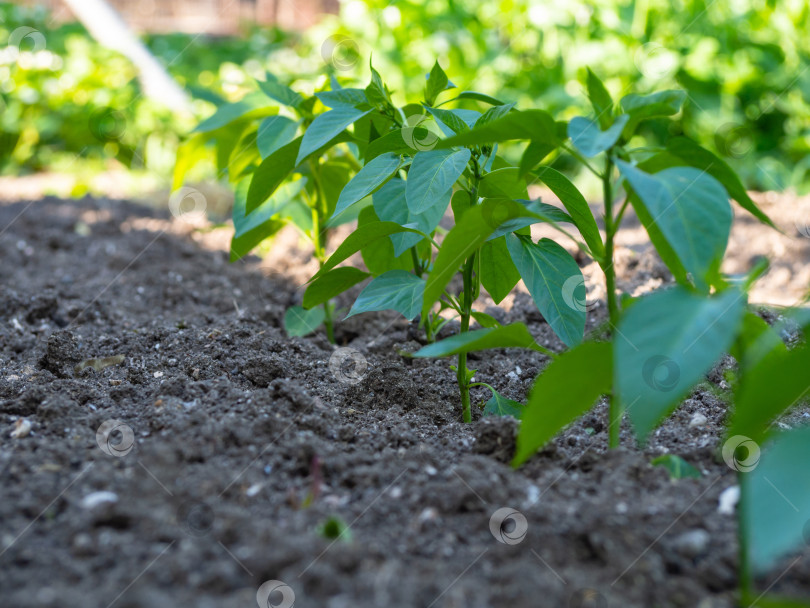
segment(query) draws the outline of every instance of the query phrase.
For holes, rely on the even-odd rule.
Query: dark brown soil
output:
[[[713,372],[641,451],[625,429],[622,448],[608,453],[604,407],[598,406],[517,472],[509,467],[517,425],[513,419],[480,419],[461,424],[450,362],[403,359],[396,351],[418,348],[406,322],[392,313],[360,315],[338,326],[339,352],[321,336],[288,340],[279,325],[286,307],[301,300],[296,284],[260,271],[256,258],[230,266],[223,250],[207,250],[160,213],[120,202],[46,200],[0,207],[0,607],[255,607],[257,589],[267,580],[282,581],[293,590],[297,607],[676,607],[723,608],[736,605],[736,519],[718,512],[718,496],[735,483],[735,475],[717,455],[729,395],[721,373]],[[546,360],[540,355],[510,349],[471,357],[479,378],[513,399],[522,399]],[[804,560],[757,583],[760,588],[797,596],[810,596],[810,561]],[[525,321],[540,342],[560,347],[526,294],[519,294],[503,318]],[[680,455],[703,472],[703,478],[673,481],[649,460],[666,451]],[[622,268],[624,285],[667,278],[654,258],[643,252]],[[525,538],[507,522],[499,541],[490,529],[494,513],[505,507],[518,511],[526,520]],[[73,368],[82,360],[119,355],[124,359],[100,370]],[[106,421],[119,421],[110,443],[98,442],[98,431]],[[350,529],[337,541],[323,536],[339,520]],[[595,306],[589,328],[604,318],[604,306]],[[287,606],[277,590],[268,604]],[[478,403],[489,397],[485,389],[476,389]],[[135,445],[126,452],[129,428]]]

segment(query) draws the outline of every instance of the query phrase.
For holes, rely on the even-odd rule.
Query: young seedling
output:
[[[345,129],[370,112],[370,108],[355,103],[358,99],[332,79],[332,90],[316,92],[313,96],[304,96],[283,85],[268,72],[266,80],[257,82],[259,90],[245,96],[240,102],[221,105],[212,116],[198,125],[193,136],[181,147],[175,171],[174,188],[179,188],[188,169],[206,155],[205,147],[213,143],[221,175],[226,173],[236,193],[233,214],[235,232],[231,245],[231,261],[237,260],[288,224],[294,225],[310,243],[320,264],[325,261],[331,227],[355,219],[351,214],[335,217],[329,226],[327,221],[334,213],[339,193],[359,167],[351,148],[356,136]],[[328,339],[334,343],[333,320],[334,308],[328,298],[310,306],[293,306],[285,314],[285,327],[289,335],[306,335],[324,323]]]
[[[529,199],[526,180],[497,153],[497,143],[530,135],[557,145],[561,143],[554,120],[542,110],[516,111],[514,105],[468,90],[449,98],[446,92],[455,88],[437,62],[428,76],[422,103],[396,107],[378,73],[371,67],[371,83],[364,89],[344,89],[342,95],[351,97],[354,109],[373,107],[355,127],[355,134],[368,133],[368,140],[357,144],[362,167],[340,194],[334,214],[360,206],[358,226],[315,275],[305,295],[305,306],[334,296],[368,276],[374,277],[357,298],[348,315],[393,308],[410,320],[419,315],[429,344],[413,356],[420,357],[457,356],[456,374],[464,421],[471,421],[470,387],[484,385],[473,381],[475,370],[468,369],[467,353],[490,348],[526,347],[551,356],[550,351],[538,344],[521,322],[503,326],[493,318],[473,309],[483,286],[497,304],[523,279],[543,317],[566,345],[575,345],[584,338],[585,308],[572,305],[572,292],[585,281],[572,255],[551,239],[531,240],[529,225],[544,221],[567,233],[560,223],[576,224],[571,215],[556,207]],[[459,318],[458,334],[439,342],[433,340],[447,320],[446,314]],[[370,272],[337,266],[359,250]],[[587,253],[601,258],[605,252],[600,240],[578,244]],[[503,410],[504,401],[491,386],[493,396],[487,413]],[[448,232],[438,226],[450,205],[455,223]],[[446,106],[463,103],[482,105],[485,111]],[[451,280],[461,274],[461,292],[451,289]],[[483,328],[470,330],[473,320]],[[594,220],[591,235],[599,236]]]

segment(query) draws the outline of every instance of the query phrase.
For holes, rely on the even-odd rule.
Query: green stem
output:
[[[613,161],[608,153],[605,164],[605,170],[602,176],[603,187],[605,231],[606,235],[605,246],[605,255],[601,265],[606,281],[606,293],[609,315],[609,321],[612,328],[617,325],[619,313],[616,295],[615,272],[613,261],[614,255],[614,239],[616,231],[613,216],[613,195],[611,179],[613,170]],[[609,418],[608,432],[610,448],[618,448],[620,441],[621,421],[623,412],[620,405],[612,394],[608,396]]]
[[[473,252],[465,263],[463,271],[463,298],[461,302],[461,319],[460,334],[468,332],[469,328],[473,302],[480,288],[480,273],[475,273],[477,252]],[[462,416],[465,423],[471,422],[470,397],[470,389],[467,368],[467,352],[458,354],[457,376],[462,406]],[[473,158],[474,176],[473,182],[470,192],[470,207],[478,205],[478,190],[481,177],[477,158]]]
[[[751,565],[748,558],[749,554],[748,538],[745,532],[744,522],[746,515],[747,504],[746,495],[747,473],[737,473],[738,484],[740,489],[740,500],[737,507],[738,533],[739,585],[740,589],[741,601],[747,604],[752,596],[752,586]]]
[[[318,164],[313,161],[310,165],[315,186],[315,194],[312,203],[312,210],[313,224],[311,238],[314,248],[314,252],[321,268],[326,260],[326,250],[329,233],[326,223],[327,219],[327,204],[318,172]],[[334,333],[333,308],[330,301],[325,301],[323,305],[324,313],[324,324],[328,341],[333,344],[335,343]]]

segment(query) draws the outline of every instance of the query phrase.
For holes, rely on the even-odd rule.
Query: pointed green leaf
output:
[[[363,261],[371,274],[376,277],[390,270],[398,269],[408,271],[413,271],[413,258],[409,251],[403,254],[396,255],[392,242],[390,237],[376,239],[362,247],[360,251]],[[380,222],[373,207],[369,206],[362,209],[357,218],[359,228],[371,223]],[[423,237],[408,233],[404,233],[420,241]],[[394,237],[398,235],[390,235]]]
[[[592,72],[590,68],[587,68],[587,74],[586,83],[589,100],[590,100],[601,129],[606,130],[613,124],[613,102],[610,95],[601,80]]]
[[[446,210],[450,197],[450,190],[431,207],[423,213],[417,214],[412,213],[406,203],[406,182],[400,179],[392,179],[372,196],[374,210],[381,221],[395,222],[401,225],[411,226],[423,233],[430,234],[438,225]],[[391,241],[394,246],[394,254],[398,256],[425,238],[419,234],[407,233],[391,234]]]
[[[568,346],[578,344],[583,339],[586,316],[582,306],[578,306],[573,296],[574,289],[585,282],[581,272],[572,256],[563,247],[546,237],[535,244],[530,238],[506,235],[506,243],[511,257],[534,301],[542,315],[560,339]]]
[[[527,185],[525,179],[519,177],[517,168],[511,167],[506,167],[489,172],[480,180],[478,193],[480,197],[487,198],[528,199]]]
[[[729,430],[729,435],[745,435],[757,441],[762,440],[778,417],[810,397],[810,348],[806,345],[792,350],[779,350],[764,357],[741,377]]]
[[[469,130],[469,125],[453,111],[434,108],[430,107],[426,107],[427,111],[438,121],[450,129],[450,134],[462,133]]]
[[[481,283],[492,298],[495,304],[499,304],[512,290],[520,279],[520,274],[512,261],[506,245],[505,237],[502,236],[496,239],[485,242],[480,249],[480,261]]]
[[[627,114],[622,114],[616,118],[612,125],[603,132],[600,128],[600,123],[594,119],[590,119],[583,117],[575,117],[568,123],[568,134],[574,146],[586,157],[592,157],[611,148],[620,138],[624,127],[630,118]]]
[[[308,285],[303,298],[303,307],[309,309],[325,302],[342,293],[371,275],[353,267],[338,267],[322,275]]]
[[[358,251],[377,240],[401,232],[408,232],[420,234],[418,230],[401,226],[393,222],[370,222],[359,227],[346,238],[314,276],[312,280],[321,276]]]
[[[705,288],[710,283],[712,274],[717,271],[725,251],[731,229],[732,213],[724,187],[707,173],[690,167],[671,168],[652,175],[643,172],[629,164],[618,160],[617,165],[637,196],[630,199],[635,204],[642,203],[683,266],[688,271],[699,288]]]
[[[536,142],[532,141],[527,146],[521,158],[519,169],[519,176],[524,178],[541,162],[552,152],[558,147],[555,145],[542,142]]]
[[[365,150],[365,162],[368,163],[377,157],[385,153],[390,152],[398,154],[413,154],[414,150],[403,140],[402,129],[396,129],[372,141]],[[427,130],[418,127],[414,129],[414,140],[420,140],[427,134]],[[421,131],[417,137],[416,131]]]
[[[255,91],[246,95],[242,100],[232,103],[227,103],[218,107],[214,114],[197,125],[193,133],[204,133],[218,129],[242,118],[252,118],[277,114],[278,108],[268,104],[267,96],[259,92]]]
[[[654,466],[660,466],[666,469],[669,473],[671,479],[698,478],[702,476],[700,471],[691,465],[681,457],[673,454],[665,454],[655,458],[650,462]]]
[[[338,106],[338,107],[317,116],[309,126],[303,136],[295,163],[296,165],[334,138],[349,126],[370,112],[370,110],[362,110],[349,106]]]
[[[671,116],[678,113],[686,98],[686,92],[679,90],[666,90],[647,95],[630,94],[620,99],[620,105],[624,113],[629,115],[630,119],[624,129],[624,136],[627,140],[632,136],[638,125],[643,121],[651,118]]]
[[[293,306],[287,309],[284,318],[284,328],[289,337],[297,337],[305,336],[315,331],[323,322],[325,318],[325,313],[323,307],[318,307],[307,310],[299,306]]]
[[[303,97],[288,87],[279,83],[273,75],[268,73],[266,81],[257,81],[257,84],[264,94],[282,104],[296,109],[300,107],[303,101]]]
[[[675,155],[687,164],[697,169],[704,170],[721,183],[725,188],[730,196],[744,208],[765,224],[775,227],[772,221],[757,205],[750,197],[739,178],[727,163],[709,151],[705,149],[686,137],[677,137],[667,141],[667,148],[670,153]]]
[[[574,223],[593,254],[597,257],[597,261],[603,258],[605,253],[604,246],[596,221],[585,198],[568,178],[554,169],[545,166],[539,168],[534,175],[550,189],[560,200],[572,218]]]
[[[560,430],[590,409],[601,395],[610,392],[612,380],[612,365],[611,347],[609,343],[585,342],[560,355],[547,366],[534,383],[524,410],[517,442],[517,451],[511,466],[517,467],[553,438]]]
[[[474,126],[483,126],[501,118],[508,114],[514,107],[516,103],[508,103],[510,104],[497,105],[489,109],[481,116],[477,120],[474,124]]]
[[[367,109],[368,101],[364,90],[357,88],[343,88],[335,90],[318,92],[314,95],[320,100],[322,104],[330,108]]]
[[[746,301],[744,293],[733,289],[728,289],[719,295],[708,297],[695,294],[681,287],[675,287],[641,298],[625,311],[618,325],[617,335],[614,340],[615,384],[618,403],[627,410],[639,440],[644,441],[649,432],[673,409],[731,345],[740,325],[745,309]]]
[[[449,84],[449,79],[437,61],[436,61],[428,77],[425,89],[425,100],[428,105],[432,106],[439,94],[448,88],[452,88]]]
[[[404,315],[406,319],[411,320],[418,314],[421,309],[425,280],[403,270],[391,270],[372,280],[363,290],[358,297],[346,318],[363,312],[387,310],[395,310]]]
[[[493,389],[490,389],[492,395],[485,405],[482,414],[484,417],[491,416],[511,416],[517,419],[521,418],[524,408],[522,404],[516,401],[504,397]]]
[[[399,155],[389,152],[378,157],[366,164],[343,189],[337,202],[333,217],[341,213],[354,204],[358,202],[375,191],[395,174],[402,163]]]
[[[435,343],[429,344],[412,355],[417,358],[430,358],[450,356],[456,354],[496,348],[529,348],[546,354],[548,350],[537,344],[525,325],[521,323],[514,323],[496,328],[483,329],[460,333]]]
[[[517,139],[537,141],[557,146],[560,142],[554,121],[550,114],[542,110],[528,110],[524,111],[513,111],[500,118],[486,124],[474,127],[469,131],[438,142],[436,147],[441,149],[456,146],[481,145]]]
[[[485,201],[481,204],[467,209],[445,237],[426,284],[422,316],[426,318],[434,303],[439,300],[447,285],[468,257],[480,247],[501,224],[513,218],[531,216],[523,205],[506,200]]]
[[[263,161],[274,152],[290,142],[294,139],[298,126],[298,122],[283,116],[278,115],[271,116],[263,120],[258,129],[257,144]]]
[[[455,98],[442,103],[447,103],[458,100],[468,99],[483,102],[495,106],[504,105],[504,102],[488,95],[473,91],[463,91]]]
[[[748,559],[755,574],[763,574],[775,566],[786,555],[807,545],[810,534],[810,477],[807,466],[810,456],[810,429],[803,428],[781,433],[770,443],[761,447],[744,437],[733,437],[726,442],[727,447],[733,440],[748,450],[746,462],[752,461],[741,474],[740,519],[741,534],[745,536]]]
[[[409,210],[414,213],[422,213],[428,210],[439,201],[443,200],[447,192],[451,189],[466,167],[471,155],[470,149],[456,150],[434,150],[416,152],[409,171],[406,190],[406,200]]]
[[[278,149],[263,160],[253,175],[248,193],[246,209],[248,213],[252,213],[259,205],[270,197],[293,170],[297,164],[295,160],[298,153],[302,138],[299,137]]]
[[[234,226],[234,234],[231,242],[230,261],[235,261],[243,257],[261,242],[274,234],[284,226],[284,222],[277,216],[281,211],[301,190],[307,181],[303,179],[286,184],[278,190],[266,201],[252,213],[246,214],[246,200],[250,179],[246,178],[240,181],[235,188],[234,205],[232,215]]]

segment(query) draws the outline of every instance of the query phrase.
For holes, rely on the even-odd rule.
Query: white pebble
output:
[[[692,428],[704,426],[708,421],[707,417],[701,413],[698,412],[693,415],[688,425]]]
[[[98,491],[87,495],[81,500],[81,506],[86,509],[92,509],[105,504],[113,504],[118,502],[118,497],[116,493],[109,491]]]
[[[740,498],[740,487],[737,485],[733,485],[723,491],[719,497],[718,503],[718,513],[725,515],[733,515],[737,504]]]

